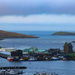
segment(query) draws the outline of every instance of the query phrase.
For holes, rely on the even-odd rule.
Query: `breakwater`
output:
[[[0,67],[0,69],[26,69],[28,67],[22,66],[11,66],[7,67]]]
[[[6,58],[10,55],[6,54],[0,53],[0,57],[8,59]]]

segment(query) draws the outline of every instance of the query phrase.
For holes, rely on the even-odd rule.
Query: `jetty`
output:
[[[17,60],[21,59],[21,58],[23,54],[22,55],[22,50],[17,50],[10,52],[4,51],[0,52],[0,57],[5,58],[11,61],[12,58],[10,57],[13,57],[13,60]]]
[[[4,51],[5,52],[0,52],[0,57],[8,59],[7,58],[9,55],[10,57],[10,52],[6,52]]]
[[[22,66],[11,66],[7,67],[0,67],[0,69],[26,69],[28,67]]]

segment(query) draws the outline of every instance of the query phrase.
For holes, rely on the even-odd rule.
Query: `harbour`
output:
[[[75,66],[75,61],[71,60],[65,61],[61,60],[53,61],[49,60],[51,61],[21,61],[23,60],[19,61],[14,61],[12,62],[11,60],[11,62],[4,58],[0,58],[1,63],[0,61],[0,67],[3,67],[16,66],[14,65],[19,66],[24,66],[28,68],[26,69],[22,69],[24,73],[24,75],[26,74],[27,75],[32,75],[36,73],[37,72],[41,73],[45,72],[52,73],[54,72],[59,75],[74,75],[75,73],[75,68],[74,64]],[[67,41],[68,42],[72,42],[70,41],[75,40],[75,36],[68,36],[70,37],[66,36],[60,37],[61,36],[57,37],[59,36],[54,37],[56,36],[51,36],[50,38],[48,37],[43,38],[45,37],[43,37],[35,39],[36,38],[32,39],[28,39],[30,38],[25,39],[23,38],[24,39],[19,38],[19,39],[14,38],[13,40],[13,38],[9,39],[0,40],[0,43],[2,47],[8,47],[6,48],[13,47],[13,43],[14,44],[14,48],[19,49],[23,49],[28,47],[28,48],[32,46],[33,46],[41,50],[41,49],[45,49],[54,48],[54,49],[56,48],[60,48],[60,50],[63,50],[64,43]],[[75,46],[74,46],[75,44],[75,43],[72,43],[72,44],[74,48],[72,49],[75,50]]]
[[[60,61],[62,60],[56,61],[18,61],[10,62],[6,60],[8,59],[0,58],[0,62],[1,60],[0,65],[1,67],[6,66],[4,67],[12,66],[16,66],[14,65],[19,66],[25,66],[28,68],[26,69],[22,69],[24,73],[24,75],[27,74],[25,75],[29,74],[27,75],[32,75],[37,72],[41,73],[45,72],[52,73],[54,72],[58,74],[59,75],[74,75],[75,73],[75,64],[74,66],[75,62],[75,61]]]
[[[75,0],[0,0],[0,75],[75,75]]]

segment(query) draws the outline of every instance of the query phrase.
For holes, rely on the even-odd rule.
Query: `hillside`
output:
[[[69,32],[56,32],[51,35],[75,35],[75,33]]]
[[[11,32],[0,30],[0,38],[39,38],[35,36],[28,35],[17,33]]]

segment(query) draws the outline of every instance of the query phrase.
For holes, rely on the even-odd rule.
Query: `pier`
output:
[[[22,66],[11,66],[7,67],[0,67],[0,69],[26,69],[28,67]]]
[[[9,53],[9,52],[0,52],[0,57],[8,59],[6,58],[11,55]]]

